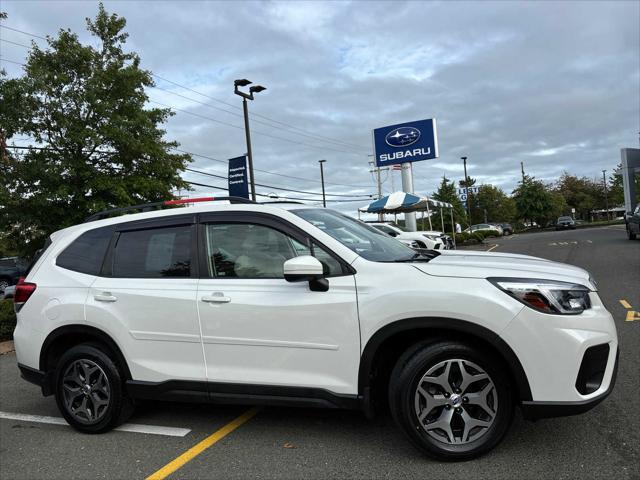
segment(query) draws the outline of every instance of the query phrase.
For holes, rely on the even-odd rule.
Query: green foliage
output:
[[[0,300],[0,341],[8,340],[12,338],[13,334],[16,324],[16,317],[13,305],[13,301],[9,299],[5,300]]]
[[[590,219],[590,212],[595,209],[600,208],[604,208],[604,188],[602,182],[595,182],[585,177],[578,177],[564,172],[552,188],[554,192],[561,195],[564,199],[566,203],[566,209],[560,214],[571,214],[571,208],[576,208],[575,217],[586,220]]]
[[[191,160],[189,156],[169,153],[179,144],[164,140],[165,131],[160,127],[170,116],[169,109],[145,108],[148,99],[144,88],[153,85],[150,72],[140,68],[140,58],[134,53],[122,50],[128,35],[124,31],[126,19],[107,13],[101,4],[95,20],[87,19],[87,28],[94,38],[90,45],[81,45],[77,35],[68,30],[61,30],[56,38],[48,38],[48,48],[42,49],[33,43],[26,64],[24,77],[16,79],[0,78],[0,122],[9,139],[15,135],[32,137],[42,149],[32,149],[2,161],[0,173],[0,231],[5,233],[11,247],[27,255],[39,248],[45,237],[55,230],[80,222],[91,213],[104,209],[172,198],[175,189],[188,187],[179,174]]]
[[[533,220],[539,225],[543,225],[553,219],[555,213],[554,206],[554,199],[548,189],[543,182],[536,180],[532,177],[526,175],[516,188],[513,193],[518,218],[527,221]]]
[[[433,199],[449,203],[453,205],[454,222],[457,222],[461,224],[466,223],[466,216],[465,209],[457,194],[457,190],[454,182],[443,176],[442,180],[437,190],[432,196]],[[446,232],[452,232],[454,228],[451,223],[451,214],[449,209],[443,209],[444,223]],[[434,231],[441,228],[442,221],[439,210],[436,210],[432,216],[432,223]]]
[[[516,208],[515,201],[506,195],[502,189],[489,185],[482,185],[479,189],[477,200],[480,206],[480,210],[486,210],[487,222],[510,222],[516,217]],[[482,211],[483,216],[484,218],[484,211]]]
[[[609,178],[609,189],[608,193],[609,197],[609,206],[619,206],[624,205],[624,195],[622,174],[617,174],[613,173]],[[635,173],[636,203],[640,203],[640,173]],[[621,163],[617,165],[616,171],[620,171],[622,167]]]

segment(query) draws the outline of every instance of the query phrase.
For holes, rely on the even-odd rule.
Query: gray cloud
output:
[[[250,105],[251,111],[353,146],[324,142],[253,122],[253,130],[320,147],[293,144],[257,134],[253,135],[256,169],[314,179],[318,177],[317,159],[327,158],[326,175],[328,182],[362,186],[358,189],[331,185],[330,193],[371,193],[376,190],[367,163],[371,148],[371,129],[393,123],[431,117],[437,117],[441,159],[414,165],[416,192],[432,193],[443,174],[458,180],[462,175],[461,154],[469,157],[469,174],[511,192],[519,178],[522,160],[528,173],[551,182],[564,170],[592,177],[617,166],[620,147],[637,145],[640,122],[640,5],[636,2],[405,2],[356,2],[106,2],[107,9],[127,17],[130,48],[140,53],[144,66],[157,74],[239,107],[239,99],[232,94],[232,80],[244,76],[269,87]],[[92,41],[84,29],[84,17],[95,15],[97,4],[89,2],[3,2],[9,18],[4,24],[44,36],[66,27],[78,32],[83,41]],[[245,152],[243,131],[180,112],[169,121],[167,137],[178,140],[184,149],[222,159]],[[150,98],[202,116],[241,126],[243,118],[151,88]],[[259,172],[258,182],[319,192],[319,181],[295,180]],[[158,80],[158,86],[239,114],[238,110]],[[2,57],[20,61],[25,57],[25,49],[2,42]],[[224,164],[196,158],[193,167],[224,174]],[[2,28],[1,38],[23,43],[29,38]],[[188,180],[221,185],[225,182],[188,173]],[[19,74],[19,66],[2,64],[10,74]],[[358,204],[338,207],[353,212]],[[383,187],[391,192],[391,179]]]

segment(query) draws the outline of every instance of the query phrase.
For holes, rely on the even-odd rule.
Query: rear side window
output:
[[[99,275],[106,252],[113,233],[113,227],[104,227],[87,231],[81,235],[66,248],[56,259],[56,264],[60,267],[82,273],[93,275]]]
[[[134,231],[120,232],[113,256],[113,263],[112,276],[123,278],[138,278],[191,277],[191,226],[176,226]]]

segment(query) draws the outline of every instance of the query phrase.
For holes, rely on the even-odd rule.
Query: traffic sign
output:
[[[374,155],[377,167],[426,160],[437,158],[438,154],[436,119],[428,119],[397,124],[379,128],[373,130]]]

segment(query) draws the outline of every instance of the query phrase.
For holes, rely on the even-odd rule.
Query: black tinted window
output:
[[[126,232],[121,232],[114,251],[113,268],[113,277],[131,278],[189,277],[191,272],[191,226],[178,226]]]
[[[92,275],[97,275],[100,271],[107,248],[113,233],[113,227],[106,227],[87,231],[81,235],[66,248],[56,259],[56,264],[60,267],[79,272]]]

